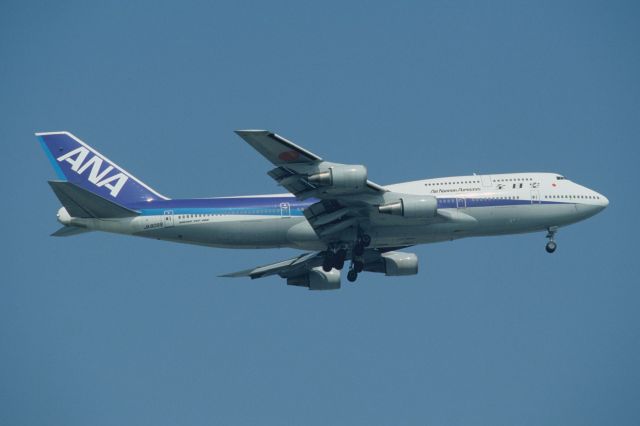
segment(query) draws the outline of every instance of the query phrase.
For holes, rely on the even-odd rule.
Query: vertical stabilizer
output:
[[[45,133],[35,133],[42,145],[60,180],[67,181],[83,189],[119,205],[125,206],[130,204],[167,198],[157,192],[70,133],[66,132],[47,132]]]

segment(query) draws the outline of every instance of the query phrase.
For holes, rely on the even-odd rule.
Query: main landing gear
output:
[[[358,238],[352,248],[352,261],[347,274],[347,278],[349,282],[355,282],[359,273],[363,271],[364,267],[363,255],[366,247],[370,246],[371,238],[368,234],[361,234]],[[327,250],[322,267],[325,272],[329,272],[334,268],[340,270],[342,270],[348,254],[347,247],[343,246],[336,247],[333,247]]]
[[[545,249],[548,253],[552,253],[556,251],[557,245],[554,239],[556,232],[557,234],[558,227],[550,227],[546,236],[547,239],[549,239],[545,247]]]
[[[340,248],[336,250],[331,250],[331,249],[326,252],[322,267],[325,272],[329,272],[334,268],[339,270],[343,269],[347,254],[347,250],[344,248]]]
[[[363,271],[364,267],[364,262],[360,259],[353,259],[349,271],[347,275],[347,278],[349,282],[355,282],[359,273]]]
[[[353,253],[352,260],[349,271],[347,275],[347,280],[350,282],[355,282],[359,273],[363,271],[364,267],[364,262],[362,257],[364,253],[366,247],[370,245],[371,241],[371,237],[367,234],[361,234],[356,241],[352,253]]]

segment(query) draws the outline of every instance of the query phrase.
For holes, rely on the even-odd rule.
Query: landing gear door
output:
[[[173,211],[171,210],[166,210],[165,212],[164,210],[163,221],[163,225],[165,228],[174,226],[174,220]]]

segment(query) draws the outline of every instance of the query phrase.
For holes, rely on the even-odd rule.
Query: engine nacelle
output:
[[[437,212],[437,199],[432,196],[414,196],[408,195],[395,202],[379,206],[378,211],[383,214],[397,215],[409,218],[430,218],[435,216]]]
[[[311,175],[307,178],[309,182],[325,186],[330,186],[337,189],[344,190],[360,190],[366,186],[367,178],[367,170],[365,166],[359,165],[343,165],[331,167],[328,171],[318,173]]]
[[[329,272],[325,272],[321,267],[317,267],[310,270],[305,274],[287,279],[287,284],[291,285],[307,287],[311,290],[335,290],[340,288],[340,271],[333,269]]]
[[[418,256],[412,253],[400,252],[387,252],[380,255],[383,259],[385,271],[384,272],[386,276],[391,276],[414,275],[418,273]]]

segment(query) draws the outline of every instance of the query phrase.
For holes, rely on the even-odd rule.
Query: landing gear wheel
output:
[[[334,267],[339,270],[343,269],[345,260],[346,259],[347,251],[344,249],[339,249],[335,254],[334,258],[333,259]]]
[[[355,282],[357,278],[358,274],[357,273],[354,269],[350,269],[347,275],[348,282]]]
[[[371,236],[367,234],[363,234],[361,237],[362,246],[367,247],[371,244]]]
[[[364,262],[363,262],[359,260],[353,262],[353,270],[357,273],[359,273],[363,271],[364,267]]]
[[[549,240],[545,247],[545,248],[548,253],[552,253],[556,251],[557,245],[554,240],[555,235],[558,231],[558,227],[557,226],[553,226],[548,228],[548,232],[546,236],[547,239]]]
[[[324,272],[329,272],[333,269],[334,265],[334,257],[332,253],[328,252],[325,256],[322,267]]]

